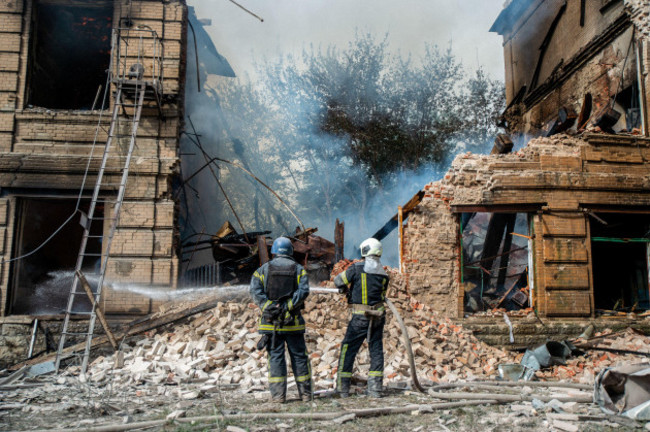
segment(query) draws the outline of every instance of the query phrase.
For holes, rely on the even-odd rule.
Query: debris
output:
[[[499,364],[498,367],[499,376],[505,380],[515,381],[522,380],[527,381],[531,379],[536,369],[528,368],[520,364]]]
[[[553,420],[552,424],[554,428],[555,428],[561,431],[570,432],[578,432],[579,428],[575,425],[564,421],[558,420]]]
[[[503,316],[504,320],[506,324],[509,328],[509,340],[511,344],[515,342],[514,340],[513,331],[513,327],[511,322],[506,313],[504,313]]]
[[[187,416],[186,415],[186,411],[184,410],[175,410],[166,416],[166,419],[169,420],[175,420],[179,418]]]
[[[556,397],[539,395],[526,395],[504,394],[461,393],[451,393],[437,392],[432,389],[428,392],[433,398],[446,399],[485,400],[490,399],[502,402],[513,402],[532,401],[537,400],[543,402],[549,402],[556,399],[559,402],[569,402],[592,403],[592,395],[586,395],[588,394],[571,396],[569,395]]]
[[[607,368],[600,372],[596,379],[594,400],[606,414],[620,414],[636,420],[650,420],[650,366],[646,364],[627,365],[616,368]]]
[[[356,418],[356,414],[352,413],[351,414],[347,414],[337,418],[333,420],[333,422],[339,424],[343,424],[350,421],[354,420]]]

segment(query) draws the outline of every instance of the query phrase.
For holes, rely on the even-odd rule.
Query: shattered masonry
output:
[[[589,217],[584,210],[601,206],[650,206],[650,139],[638,137],[608,136],[600,134],[588,134],[581,137],[569,138],[565,136],[533,139],[524,150],[514,154],[489,156],[467,154],[457,157],[444,179],[426,186],[423,202],[411,216],[405,229],[405,249],[404,267],[409,279],[409,291],[439,311],[453,311],[449,315],[463,316],[463,291],[460,283],[459,226],[458,214],[463,208],[508,206],[514,208],[539,208],[532,214],[535,237],[533,244],[535,256],[535,300],[539,313],[546,316],[590,316],[593,312],[593,297],[589,259],[590,241],[588,234]]]
[[[530,241],[526,247],[530,253],[526,307],[533,307],[541,317],[594,317],[599,309],[648,310],[648,247],[642,233],[632,236],[631,232],[647,223],[650,216],[650,140],[647,135],[650,77],[648,73],[650,54],[650,1],[610,2],[603,8],[600,2],[586,2],[583,14],[578,0],[566,2],[566,6],[550,1],[513,0],[507,3],[491,30],[504,36],[507,104],[503,122],[515,142],[530,142],[515,154],[469,155],[459,155],[443,179],[425,186],[425,198],[411,215],[404,230],[402,269],[406,276],[410,293],[450,317],[464,317],[467,311],[467,283],[462,254],[461,220],[478,212],[489,214],[524,214],[528,217]],[[617,268],[617,281],[603,273],[603,267],[622,258],[607,250],[622,251],[626,258],[639,263],[636,268]],[[621,115],[606,133],[607,124],[598,122],[610,106]],[[641,237],[629,240],[621,237]],[[601,233],[616,232],[609,236]]]

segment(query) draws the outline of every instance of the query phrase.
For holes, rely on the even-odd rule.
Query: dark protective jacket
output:
[[[279,332],[286,333],[305,333],[305,322],[300,312],[309,293],[309,283],[307,274],[304,268],[289,257],[280,255],[258,268],[251,279],[250,288],[250,293],[255,302],[260,308],[262,312],[268,307],[275,303],[287,303],[287,307],[292,317],[291,321],[281,327],[275,328],[274,324],[266,321],[263,315],[259,318],[258,333],[273,333],[274,329]],[[278,300],[272,300],[269,291],[269,286],[276,294],[280,290],[282,298]],[[295,267],[294,280],[287,279],[287,268]],[[275,274],[278,279],[272,281]],[[282,284],[276,282],[281,279]],[[279,285],[282,285],[278,290]]]
[[[366,273],[364,269],[365,261],[361,261],[350,266],[346,271],[339,274],[335,279],[335,285],[339,288],[348,288],[347,292],[348,304],[359,304],[371,306],[384,302],[389,281],[389,277],[384,273]]]

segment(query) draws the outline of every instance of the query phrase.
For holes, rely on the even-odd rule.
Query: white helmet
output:
[[[371,255],[375,255],[380,257],[382,254],[382,246],[381,242],[374,238],[369,238],[362,242],[360,246],[361,256],[364,257]]]

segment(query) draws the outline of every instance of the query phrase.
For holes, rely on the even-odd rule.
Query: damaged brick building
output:
[[[116,205],[124,165],[129,171],[105,275],[106,280],[140,284],[167,289],[176,287],[178,260],[174,247],[176,210],[170,187],[178,157],[178,146],[183,116],[187,7],[183,0],[8,0],[0,3],[0,259],[0,312],[4,324],[21,321],[18,317],[44,314],[57,315],[65,311],[84,230],[78,224],[88,224],[88,212],[109,134],[113,142],[107,159],[82,267],[96,270],[102,265],[99,258],[106,249],[112,212]],[[102,294],[102,309],[111,314],[140,314],[152,311],[151,299],[128,292],[117,292],[108,287]],[[149,84],[141,102],[125,89],[118,101],[116,87],[117,79],[134,77]],[[132,135],[136,144],[132,151],[128,150]],[[142,105],[141,115],[136,115],[138,103]]]
[[[650,231],[650,141],[647,128],[650,79],[650,2],[639,0],[512,0],[507,3],[491,29],[504,37],[507,106],[501,124],[511,137],[500,136],[491,155],[459,155],[443,179],[425,186],[421,203],[411,211],[402,233],[400,265],[412,294],[451,317],[460,318],[491,310],[533,308],[540,318],[587,320],[609,314],[619,316],[650,309],[648,270]],[[525,144],[520,150],[508,154],[513,142]]]

